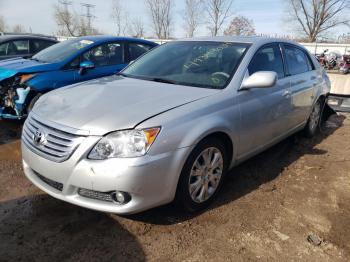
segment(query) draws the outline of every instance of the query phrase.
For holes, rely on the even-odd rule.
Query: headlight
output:
[[[114,132],[102,138],[94,147],[91,151],[88,156],[89,159],[101,160],[111,158],[122,158],[137,157],[145,155],[156,138],[161,128],[157,127],[158,128],[153,128],[138,130],[127,130]]]
[[[24,83],[36,76],[38,74],[27,74],[19,76],[20,80],[20,84]]]
[[[338,99],[330,98],[329,98],[327,102],[328,102],[328,105],[337,106],[338,106],[340,101]]]

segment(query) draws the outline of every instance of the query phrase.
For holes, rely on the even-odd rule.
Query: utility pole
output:
[[[88,25],[89,34],[92,34],[92,19],[96,17],[96,16],[93,15],[91,11],[91,10],[96,6],[91,4],[85,3],[81,3],[81,7],[82,6],[86,8],[86,14],[84,15],[87,19]]]
[[[72,1],[64,0],[58,0],[58,2],[64,6],[66,14],[67,12],[68,14],[68,6],[72,5]]]

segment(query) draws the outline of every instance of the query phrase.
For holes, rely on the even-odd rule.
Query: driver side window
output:
[[[257,52],[250,63],[248,67],[249,75],[251,75],[259,71],[273,71],[277,73],[279,79],[283,78],[285,76],[282,57],[281,52],[279,47],[276,43],[275,45],[270,45],[266,47],[264,47]]]
[[[122,64],[124,60],[123,44],[119,43],[106,43],[108,44],[103,44],[92,49],[86,52],[82,55],[82,57],[81,61],[90,61],[94,63],[95,67],[113,65]]]

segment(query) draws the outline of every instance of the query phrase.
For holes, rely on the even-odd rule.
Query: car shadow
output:
[[[326,138],[335,132],[344,123],[345,115],[331,115],[328,121],[323,122],[320,132],[316,136],[311,139],[306,138],[300,133],[294,135],[286,139],[269,149],[232,169],[226,177],[226,180],[219,195],[209,208],[198,213],[192,214],[185,213],[182,209],[173,204],[171,204],[157,208],[135,215],[127,216],[128,219],[140,221],[153,224],[168,225],[179,223],[193,218],[209,210],[217,208],[242,197],[257,189],[264,184],[274,180],[282,173],[284,169],[296,161],[301,157],[305,155],[322,155],[327,153],[327,151],[315,147]],[[268,190],[273,191],[277,188],[273,185]]]
[[[145,256],[141,246],[132,234],[123,228],[118,222],[111,218],[106,214],[92,211],[71,205],[54,199],[47,195],[36,195],[23,197],[0,203],[0,261],[96,261],[145,261]]]
[[[1,120],[0,118],[0,145],[1,145],[13,142],[14,141],[20,139],[22,130],[23,121],[13,120]]]

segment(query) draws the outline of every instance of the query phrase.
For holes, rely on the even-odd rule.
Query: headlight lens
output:
[[[20,80],[20,84],[24,83],[36,76],[38,74],[27,74],[19,76]]]
[[[94,147],[89,154],[88,158],[90,159],[101,160],[111,158],[122,158],[137,157],[145,155],[156,138],[161,128],[157,127],[153,128],[138,130],[127,130],[114,132],[102,138]]]
[[[328,104],[330,105],[337,106],[338,105],[340,101],[337,99],[330,98],[329,100],[328,98]]]

